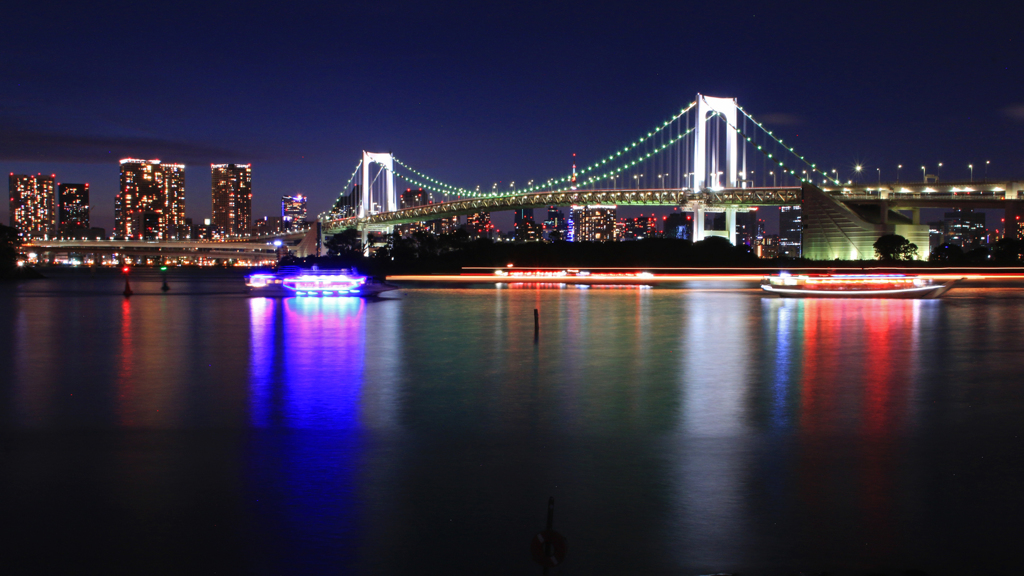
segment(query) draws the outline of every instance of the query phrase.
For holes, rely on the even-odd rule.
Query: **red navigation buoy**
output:
[[[126,297],[132,296],[133,292],[130,286],[128,274],[129,272],[129,267],[125,266],[122,271],[125,275],[125,286],[123,294]]]

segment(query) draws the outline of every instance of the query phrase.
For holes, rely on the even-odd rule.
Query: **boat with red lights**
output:
[[[764,292],[788,298],[903,298],[922,299],[937,298],[950,289],[958,280],[954,279],[943,283],[938,283],[931,279],[911,275],[893,274],[819,274],[796,275],[783,272],[777,275],[769,275],[762,280],[761,287]]]
[[[296,266],[281,266],[274,272],[258,272],[245,276],[245,283],[250,293],[257,296],[302,296],[317,297],[374,296],[387,291],[397,289],[397,287],[360,275],[349,269],[319,269],[316,265],[309,269]]]

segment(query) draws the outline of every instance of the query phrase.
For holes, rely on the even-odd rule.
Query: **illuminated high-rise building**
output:
[[[1004,227],[1004,237],[1017,240],[1024,240],[1024,201],[1018,200],[1014,201],[1007,201],[1003,219]]]
[[[286,229],[294,229],[301,225],[305,220],[307,213],[307,198],[301,195],[294,196],[283,196],[281,200],[281,218],[283,225]]]
[[[567,223],[564,215],[560,209],[556,206],[549,206],[547,209],[547,218],[543,223],[545,230],[555,230],[564,231],[567,227]]]
[[[54,175],[16,175],[12,173],[9,177],[9,202],[11,227],[16,228],[22,237],[38,239],[51,239],[55,237],[56,217],[54,206]]]
[[[400,194],[400,208],[403,209],[422,206],[433,203],[432,193],[426,192],[421,188],[415,189],[408,188],[408,189]]]
[[[619,223],[619,239],[624,240],[639,240],[649,238],[657,237],[657,219],[653,214],[650,216],[640,216],[636,218],[624,218]]]
[[[491,238],[495,231],[489,212],[478,212],[467,216],[466,229],[470,236],[474,238]]]
[[[59,183],[57,187],[58,191],[58,229],[59,237],[63,239],[70,239],[86,233],[90,227],[89,210],[89,184],[79,184]]]
[[[798,206],[784,206],[780,208],[779,222],[780,230],[778,246],[779,256],[794,258],[798,258],[802,256],[802,208]]]
[[[251,227],[251,164],[215,164],[211,166],[212,184],[213,224],[223,236],[249,236]]]
[[[169,239],[187,236],[185,221],[185,166],[181,164],[165,164],[158,160],[122,159],[120,163],[120,189],[115,201],[115,237],[134,239]]]
[[[541,239],[542,228],[534,222],[533,208],[526,208],[524,209],[518,209],[514,211],[514,238],[518,241],[537,241]]]
[[[590,205],[584,206],[572,205],[568,241],[577,242],[594,241],[598,242],[613,241],[617,239],[616,213],[617,207],[613,205]]]

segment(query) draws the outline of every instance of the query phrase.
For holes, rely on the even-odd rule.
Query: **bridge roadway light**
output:
[[[876,168],[876,169],[878,173],[878,182],[879,186],[881,185],[880,168]]]
[[[936,176],[936,180],[938,181],[940,176],[941,168],[943,165],[943,163],[939,162],[938,165]]]
[[[900,170],[902,169],[902,165],[898,165],[897,170],[897,177],[896,182],[899,183],[899,177],[900,179],[899,173],[900,175]]]
[[[987,160],[986,162],[985,171],[985,180],[987,181],[988,168],[989,168],[990,161]]]
[[[927,183],[926,174],[926,167],[924,166],[921,167],[922,171],[923,180],[926,184]]]
[[[970,182],[973,182],[973,164],[969,164],[970,176]]]

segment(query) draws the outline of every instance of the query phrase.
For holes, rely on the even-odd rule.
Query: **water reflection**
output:
[[[359,461],[365,444],[359,432],[367,340],[365,300],[353,298],[253,298],[248,301],[250,314],[250,413],[252,427],[266,431],[255,434],[249,448],[248,487],[254,501],[264,503],[253,508],[256,524],[267,528],[254,535],[261,544],[254,553],[274,572],[295,571],[303,572],[350,569],[357,549],[359,514],[357,503]]]
[[[557,523],[573,541],[573,571],[671,573],[820,571],[836,566],[927,568],[919,558],[1007,557],[1015,535],[974,518],[1010,519],[1024,508],[1014,479],[1024,472],[1016,439],[1024,389],[1017,384],[1024,362],[1018,331],[1024,310],[1021,300],[864,301],[763,299],[744,292],[680,290],[415,290],[379,301],[339,298],[253,299],[224,294],[81,298],[65,294],[12,298],[0,310],[0,359],[11,368],[0,399],[12,449],[0,476],[5,516],[39,519],[13,545],[44,537],[60,521],[46,487],[74,477],[83,487],[58,501],[84,524],[96,511],[81,502],[98,502],[117,523],[80,547],[110,552],[109,542],[128,541],[147,559],[167,548],[157,535],[179,534],[178,548],[244,549],[224,566],[256,565],[269,573],[408,573],[448,568],[454,541],[468,564],[493,572],[526,573],[531,569],[520,537],[537,529],[549,494],[558,499]],[[541,339],[533,339],[533,309],[540,309]],[[59,431],[22,440],[25,430]],[[78,429],[102,431],[79,443]],[[69,527],[60,545],[83,536]],[[214,522],[204,505],[231,521]]]
[[[292,428],[355,428],[358,424],[359,403],[363,380],[365,336],[365,301],[357,298],[253,298],[249,300],[251,332],[250,357],[250,399],[252,424],[257,427],[284,426]]]

